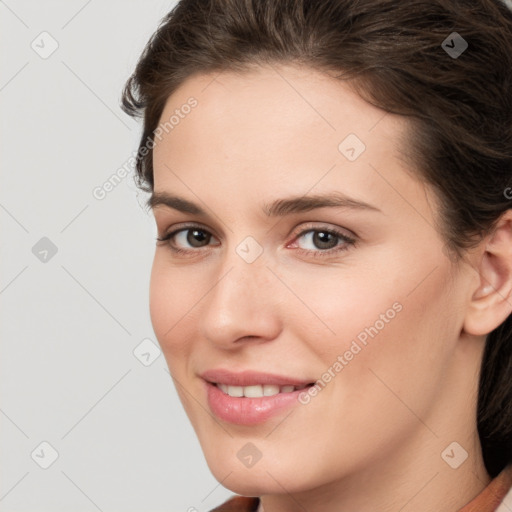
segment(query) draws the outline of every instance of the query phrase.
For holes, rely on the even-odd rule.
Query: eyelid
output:
[[[344,236],[348,238],[358,238],[358,236],[352,231],[345,228],[335,226],[333,227],[328,227],[328,223],[321,221],[306,221],[304,226],[304,222],[300,224],[300,228],[292,231],[292,236],[296,236],[303,235],[306,231],[315,230],[319,230],[334,231],[338,232],[342,231]],[[168,234],[175,234],[181,230],[198,228],[214,236],[210,229],[200,223],[180,223],[172,227],[172,231],[164,230],[164,232],[161,236],[162,238],[168,236]],[[322,224],[319,226],[316,224]]]
[[[167,236],[171,235],[176,234],[181,231],[188,229],[194,229],[194,228],[202,230],[214,236],[209,228],[204,225],[200,223],[195,223],[191,222],[189,223],[181,223],[173,225],[172,229],[167,229],[163,231],[161,238],[169,237]]]
[[[330,227],[328,223],[320,221],[310,222],[302,223],[298,229],[292,232],[293,236],[297,237],[303,235],[307,232],[314,231],[322,231],[333,232],[348,239],[356,239],[357,235],[350,230],[341,227],[335,226]]]

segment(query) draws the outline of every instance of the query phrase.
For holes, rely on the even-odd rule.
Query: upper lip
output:
[[[283,376],[275,374],[265,373],[249,370],[235,373],[225,369],[212,369],[204,372],[200,375],[203,379],[211,383],[228,385],[233,386],[270,385],[287,386],[285,385],[299,386],[303,386],[314,382],[314,380],[303,380],[291,377]]]

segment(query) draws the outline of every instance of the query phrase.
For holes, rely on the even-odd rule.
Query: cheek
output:
[[[165,355],[180,353],[188,346],[186,328],[191,325],[190,321],[194,313],[193,303],[198,301],[198,289],[192,284],[188,286],[182,273],[177,269],[170,267],[163,254],[156,252],[151,273],[149,298],[150,316],[154,332]]]
[[[288,303],[286,313],[286,322],[289,327],[297,326],[297,338],[312,344],[311,349],[319,355],[325,354],[331,358],[349,349],[352,340],[358,339],[362,347],[369,336],[367,330],[374,327],[382,334],[387,330],[389,324],[397,322],[403,313],[403,307],[400,300],[401,294],[391,276],[378,276],[371,272],[370,265],[362,265],[365,270],[361,271],[354,265],[347,265],[347,268],[320,267],[306,272],[295,272],[294,275],[284,276],[284,281],[293,283],[293,290],[296,297],[291,297]]]
[[[456,298],[450,293],[448,268],[439,261],[411,267],[407,261],[400,261],[395,253],[394,258],[382,258],[395,264],[380,268],[364,265],[366,271],[362,273],[354,268],[351,272],[340,269],[339,278],[333,279],[333,269],[318,270],[315,276],[310,273],[296,277],[294,290],[311,311],[306,311],[303,305],[297,303],[296,336],[310,345],[310,349],[317,357],[326,372],[331,368],[331,373],[345,374],[345,378],[356,379],[358,387],[364,386],[363,380],[375,382],[375,377],[368,373],[370,368],[381,371],[400,388],[409,380],[434,382],[431,377],[442,372],[458,337],[458,318],[448,312],[454,309]],[[342,358],[341,367],[338,356]]]

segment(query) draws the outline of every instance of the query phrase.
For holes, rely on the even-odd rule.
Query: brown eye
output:
[[[202,247],[203,242],[206,240],[206,246],[211,238],[211,234],[206,234],[205,230],[197,229],[189,229],[182,230],[189,233],[185,236],[187,244],[188,243],[193,247]]]
[[[313,244],[319,249],[329,249],[333,248],[337,245],[338,241],[338,236],[332,233],[325,231],[316,231],[313,235],[312,240]]]
[[[327,252],[336,249],[337,245],[342,247],[354,243],[354,240],[340,232],[334,230],[318,228],[319,229],[311,229],[301,232],[297,237],[297,244],[300,250],[307,252]],[[310,247],[301,247],[298,242],[304,239]]]
[[[157,241],[168,245],[173,251],[181,253],[188,252],[188,251],[192,252],[196,249],[209,246],[213,235],[199,226],[192,226],[179,229],[169,233],[162,237],[157,237]]]

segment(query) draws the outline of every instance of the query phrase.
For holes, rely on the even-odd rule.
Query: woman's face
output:
[[[398,151],[399,140],[409,129],[403,119],[370,106],[341,82],[310,70],[284,66],[262,68],[242,74],[225,73],[193,76],[169,98],[160,123],[173,119],[157,136],[154,157],[154,209],[159,237],[181,229],[168,241],[157,245],[151,279],[150,302],[152,323],[184,407],[197,434],[210,469],[224,486],[244,495],[301,491],[346,477],[355,472],[417,457],[428,448],[444,467],[440,452],[453,441],[448,412],[469,411],[473,391],[457,387],[474,381],[475,366],[466,364],[476,349],[459,348],[469,286],[473,282],[469,272],[451,266],[436,228],[437,204],[430,188],[416,180]],[[205,372],[219,369],[237,373],[250,371],[283,376],[303,384],[320,381],[315,395],[313,389],[265,398],[230,397],[200,377]],[[337,194],[338,206],[307,207],[307,200]],[[163,201],[164,193],[194,204],[196,211],[179,204]],[[257,376],[261,384],[274,382]]]

